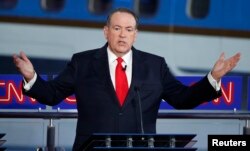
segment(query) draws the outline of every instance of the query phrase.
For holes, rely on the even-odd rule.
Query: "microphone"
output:
[[[123,68],[122,66],[122,70],[125,71],[126,71],[127,66],[126,64]]]
[[[140,129],[142,134],[144,134],[144,127],[143,123],[142,108],[141,101],[140,90],[138,86],[135,86],[134,89],[136,92],[138,100],[137,103],[136,103],[139,110],[139,111],[138,115],[139,113],[140,125]]]

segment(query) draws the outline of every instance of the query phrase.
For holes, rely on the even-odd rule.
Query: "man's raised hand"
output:
[[[23,75],[24,79],[28,82],[33,78],[35,73],[34,68],[31,62],[23,51],[21,51],[19,55],[15,54],[13,56],[13,60],[15,65],[19,72]]]

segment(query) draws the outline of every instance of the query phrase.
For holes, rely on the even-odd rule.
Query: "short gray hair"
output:
[[[127,8],[118,8],[116,9],[115,9],[109,13],[108,18],[107,16],[106,25],[109,26],[110,24],[111,18],[114,13],[118,12],[122,12],[130,14],[133,16],[136,22],[136,30],[138,28],[139,20],[136,14],[131,10]]]

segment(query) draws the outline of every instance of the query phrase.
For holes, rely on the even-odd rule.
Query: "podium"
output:
[[[193,146],[197,141],[192,139],[197,135],[191,134],[147,134],[125,133],[113,134],[105,133],[95,133],[84,143],[79,151],[100,151],[98,150],[107,151],[131,150],[142,151],[146,150],[173,151],[193,151],[197,150],[197,148],[193,148]]]

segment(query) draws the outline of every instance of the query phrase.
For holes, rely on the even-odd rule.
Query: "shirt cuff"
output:
[[[209,82],[216,91],[220,91],[221,87],[221,80],[218,82],[212,77],[211,72],[211,70],[208,75],[207,76],[207,77],[209,81]]]
[[[37,74],[35,73],[33,78],[28,82],[23,78],[24,83],[23,87],[25,91],[29,91],[31,89],[35,82],[37,78]]]

